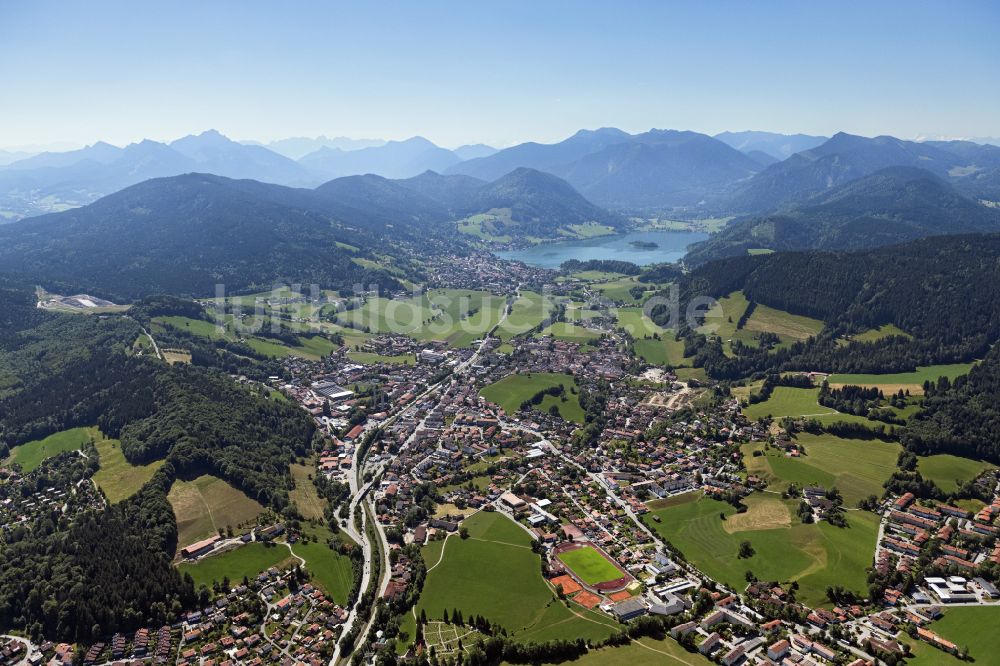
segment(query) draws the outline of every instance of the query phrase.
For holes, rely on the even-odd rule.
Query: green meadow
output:
[[[588,611],[574,604],[567,606],[557,598],[541,575],[539,557],[530,549],[531,538],[525,530],[499,512],[478,512],[462,523],[470,531],[468,540],[453,535],[445,541],[430,542],[422,551],[429,571],[415,612],[424,611],[429,619],[440,619],[445,611],[461,610],[466,618],[478,614],[498,623],[517,639],[527,642],[581,638],[595,640],[606,638],[617,630],[618,624],[603,614]]]
[[[874,439],[870,440],[845,439],[828,434],[815,435],[800,433],[796,439],[805,452],[801,457],[791,458],[778,448],[762,449],[761,445],[744,445],[744,459],[748,473],[756,475],[771,484],[773,490],[785,490],[791,482],[803,486],[817,484],[827,488],[835,486],[840,490],[846,506],[852,508],[862,499],[872,494],[881,496],[883,484],[896,469],[896,463],[901,447],[897,444]],[[762,451],[763,455],[752,456],[754,449]]]
[[[920,458],[918,464],[918,470],[924,478],[934,481],[945,493],[952,492],[958,489],[958,481],[964,481],[974,478],[986,470],[996,467],[989,463],[955,456],[947,454],[929,456]]]
[[[145,465],[133,465],[126,460],[121,450],[118,440],[106,439],[102,437],[95,442],[99,458],[100,468],[94,475],[93,479],[105,494],[109,502],[116,503],[132,496],[147,482],[151,479],[154,473],[164,464],[165,460],[155,461]]]
[[[80,427],[59,432],[42,439],[19,445],[13,448],[7,462],[9,464],[16,463],[20,464],[23,472],[27,473],[37,469],[46,458],[52,457],[64,452],[78,450],[90,440],[98,441],[102,436],[96,427]]]
[[[210,589],[215,581],[221,582],[227,577],[233,586],[238,585],[244,577],[252,578],[273,566],[281,566],[294,560],[284,545],[268,545],[258,542],[253,542],[224,553],[207,557],[193,563],[185,562],[178,564],[178,569],[182,574],[189,573],[194,580],[196,589],[203,585]]]
[[[866,569],[871,563],[877,536],[878,518],[870,513],[858,511],[848,512],[848,528],[837,528],[826,523],[802,524],[794,514],[798,501],[783,501],[775,496],[753,495],[745,499],[751,510],[741,516],[727,503],[691,493],[672,505],[652,511],[643,518],[646,524],[683,553],[685,557],[708,575],[736,589],[742,589],[746,585],[745,573],[750,570],[760,579],[799,583],[798,599],[809,605],[826,604],[825,589],[831,585],[842,585],[862,595],[867,591]],[[740,542],[748,540],[755,552],[752,557],[743,559],[738,557]],[[659,515],[660,523],[651,519]]]
[[[546,412],[555,405],[563,419],[582,423],[584,414],[577,394],[572,393],[572,389],[578,389],[575,379],[571,375],[556,373],[528,373],[510,375],[482,389],[480,395],[503,408],[508,415],[516,413],[522,402],[529,399],[542,390],[561,385],[565,387],[564,395],[560,397],[546,395],[540,405],[534,406],[537,410]]]

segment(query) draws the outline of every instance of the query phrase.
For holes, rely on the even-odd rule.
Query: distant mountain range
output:
[[[829,137],[799,134],[789,135],[769,132],[755,131],[748,131],[730,132],[726,131],[713,137],[738,150],[747,154],[761,153],[768,156],[774,161],[781,161],[796,153],[816,147],[827,141]]]
[[[951,184],[927,170],[911,166],[892,166],[844,183],[772,214],[738,219],[707,240],[694,246],[686,258],[689,263],[696,264],[723,257],[744,255],[752,249],[787,250],[855,250],[900,243],[929,236],[983,232],[1000,232],[1000,209],[985,206],[963,195]]]
[[[308,154],[325,147],[347,151],[384,145],[386,141],[379,139],[355,139],[347,137],[333,137],[319,136],[314,138],[306,137],[293,137],[274,141],[264,144],[254,141],[243,141],[244,144],[262,146],[274,152],[294,160],[298,160]]]
[[[713,137],[689,131],[656,130],[633,135],[616,128],[584,130],[552,145],[530,142],[499,150],[478,143],[447,150],[420,136],[401,141],[318,137],[285,139],[265,145],[231,141],[214,130],[168,143],[145,141],[120,148],[101,142],[76,151],[43,153],[2,165],[8,158],[0,153],[0,221],[82,205],[145,179],[197,172],[310,188],[338,177],[371,174],[393,179],[408,179],[429,170],[448,175],[466,175],[490,182],[522,166],[562,177],[594,204],[645,217],[708,217],[738,214],[762,214],[803,201],[823,191],[890,166],[916,166],[934,172],[974,199],[1000,200],[1000,148],[966,141],[905,141],[891,137],[864,138],[841,133],[830,138],[749,131],[724,132]]]
[[[510,234],[557,239],[577,225],[595,223],[620,228],[626,220],[589,202],[564,181],[552,175],[521,167],[490,183],[465,176],[445,176],[431,172],[400,181],[371,175],[341,177],[311,190],[196,173],[148,180],[79,208],[0,225],[0,268],[58,292],[85,292],[113,300],[131,300],[159,292],[210,297],[216,284],[224,283],[229,291],[267,290],[275,281],[317,283],[330,288],[349,288],[354,284],[398,286],[394,276],[364,268],[357,260],[397,252],[403,243],[408,247],[401,259],[431,239],[447,239],[457,244],[455,222],[467,216],[502,210]],[[181,145],[180,149],[191,153],[191,145]]]

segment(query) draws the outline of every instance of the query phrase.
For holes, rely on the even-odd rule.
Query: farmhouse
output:
[[[185,547],[181,551],[181,556],[185,558],[195,558],[210,552],[221,539],[217,534]]]

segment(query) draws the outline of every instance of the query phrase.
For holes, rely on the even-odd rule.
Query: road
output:
[[[347,527],[342,527],[349,536],[362,546],[364,559],[363,572],[359,597],[368,589],[371,581],[371,564],[373,556],[373,546],[367,537],[368,515],[375,516],[374,504],[369,498],[370,490],[377,484],[385,465],[371,470],[371,481],[361,487],[361,479],[365,476],[366,462],[360,455],[360,447],[356,447],[352,473],[349,477],[352,499],[347,520]],[[466,360],[456,366],[451,375],[430,386],[401,410],[378,424],[366,424],[365,435],[375,429],[388,427],[401,417],[413,411],[417,405],[453,381],[454,376],[462,374],[472,367],[487,350],[490,338],[486,336],[472,355]],[[383,526],[373,517],[374,528],[379,540],[378,547],[383,560],[380,570],[382,579],[378,587],[378,596],[382,595],[387,587],[390,579],[389,547]],[[356,602],[350,610],[341,635],[348,633],[359,620]],[[364,630],[359,633],[358,643],[362,642],[374,617],[372,613],[364,621]],[[335,666],[341,657],[339,642],[330,660],[329,666]],[[354,529],[354,517],[360,506],[361,534]],[[403,445],[404,448],[415,439],[416,433],[423,425],[422,421]],[[506,320],[508,313],[506,309],[493,331]]]

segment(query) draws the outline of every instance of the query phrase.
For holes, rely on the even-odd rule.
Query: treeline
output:
[[[910,419],[900,439],[908,449],[918,454],[948,453],[987,460],[1000,464],[1000,443],[996,435],[1000,430],[1000,348],[995,347],[968,374],[949,381],[945,379],[925,385],[925,397],[922,410]]]
[[[580,261],[582,260],[572,259],[562,263],[560,267],[564,272],[575,273],[589,271],[595,271],[621,274],[631,276],[639,275],[642,271],[639,266],[631,262],[619,260],[597,260],[599,259]]]
[[[913,370],[919,364],[965,362],[981,357],[1000,336],[1000,291],[981,287],[1000,279],[1000,235],[934,237],[902,245],[855,253],[797,252],[741,257],[708,263],[691,272],[682,285],[682,301],[687,302],[700,295],[720,297],[741,289],[750,301],[823,320],[827,327],[818,340],[780,351],[774,361],[795,370],[807,365],[836,372],[883,372]],[[913,337],[892,336],[873,342],[836,343],[837,339],[887,324],[893,324]],[[726,368],[733,372],[750,370],[766,361],[745,358],[741,368]]]
[[[166,494],[172,472],[167,464],[134,497],[102,510],[87,510],[69,525],[55,524],[45,515],[29,528],[10,533],[0,563],[0,625],[21,628],[32,638],[90,642],[116,631],[132,631],[141,626],[159,626],[177,621],[183,609],[197,603],[191,576],[182,577],[170,561],[177,538],[176,522]],[[62,454],[80,465],[90,465],[74,454]],[[85,475],[94,473],[92,466]]]

